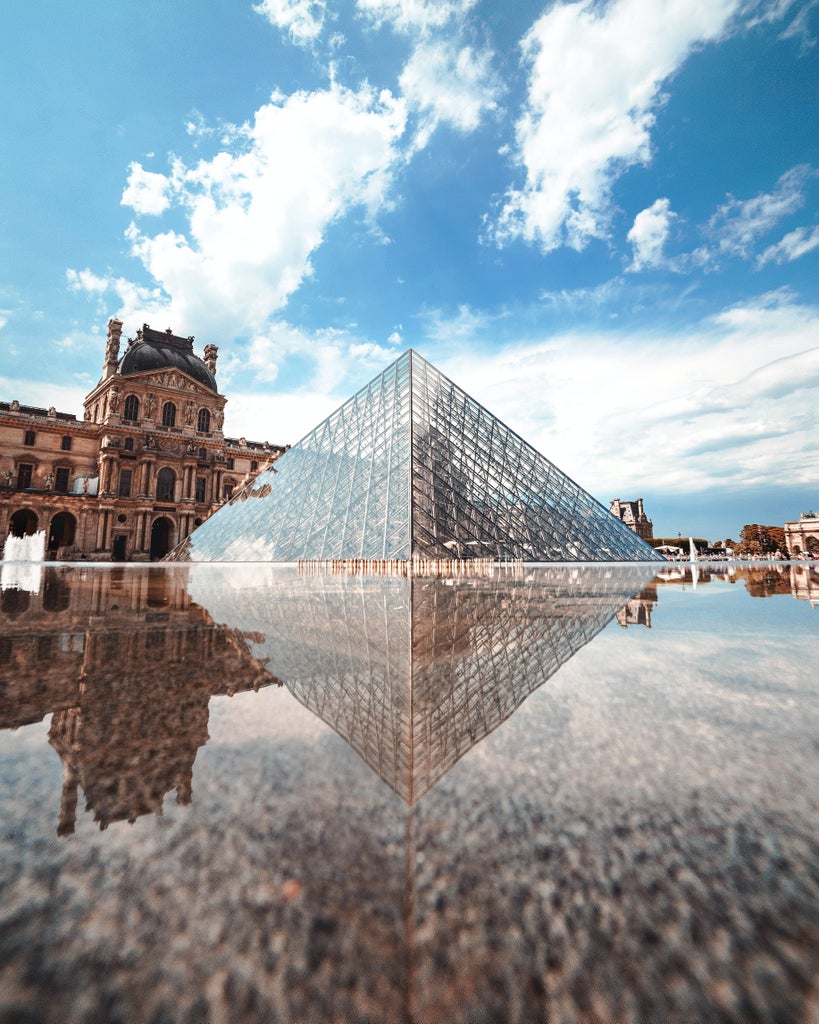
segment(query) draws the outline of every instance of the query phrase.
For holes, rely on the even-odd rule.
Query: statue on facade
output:
[[[109,411],[116,414],[118,412],[120,403],[120,392],[118,387],[114,386],[110,390],[108,398]]]
[[[146,400],[146,415],[148,419],[153,419],[156,410],[157,400],[155,393],[148,393]]]
[[[214,418],[215,426],[217,430],[221,430],[223,425],[224,418],[224,414],[222,410],[216,410],[214,414]]]
[[[216,371],[216,366],[218,351],[218,347],[212,344],[204,346],[204,361],[211,373],[215,375]]]
[[[188,400],[185,405],[184,414],[184,421],[186,425],[192,425],[195,411],[195,406],[193,400]]]

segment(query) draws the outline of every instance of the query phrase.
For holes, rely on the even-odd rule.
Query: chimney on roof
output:
[[[108,330],[103,373],[103,379],[108,379],[116,373],[118,361],[121,336],[123,325],[121,321],[111,318],[108,323]]]

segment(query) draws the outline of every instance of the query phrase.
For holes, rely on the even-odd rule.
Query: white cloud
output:
[[[780,39],[799,39],[803,53],[815,45],[816,40],[811,30],[810,20],[811,12],[817,5],[819,0],[769,0],[769,2],[761,4],[759,8],[759,14],[749,20],[749,27],[753,27],[782,20],[789,17],[793,9],[797,8],[796,13],[780,35]]]
[[[165,175],[158,173],[147,171],[138,162],[132,162],[129,166],[128,182],[121,198],[121,205],[131,207],[137,214],[148,215],[160,215],[169,207],[168,191],[169,183]]]
[[[399,84],[410,106],[430,115],[431,120],[426,133],[443,121],[461,132],[469,132],[478,127],[483,112],[496,109],[500,88],[491,68],[491,51],[477,51],[470,46],[462,46],[453,40],[443,40],[417,47],[400,75]]]
[[[324,0],[263,0],[252,8],[264,17],[275,27],[287,32],[293,42],[303,46],[312,44],[321,33],[326,15],[327,6]]]
[[[69,287],[73,291],[83,291],[91,294],[96,293],[101,294],[107,291],[111,286],[111,282],[109,278],[101,277],[93,273],[90,269],[86,269],[78,271],[71,269],[66,270],[66,277]]]
[[[802,305],[785,290],[731,308],[685,332],[617,333],[580,330],[521,342],[475,357],[475,345],[462,344],[458,352],[438,362],[443,371],[573,478],[603,501],[618,493],[721,491],[764,481],[766,486],[795,486],[819,479],[819,433],[815,413],[819,381],[819,309]]]
[[[682,64],[694,47],[721,37],[740,0],[615,0],[604,7],[590,0],[575,3],[558,3],[537,20],[523,41],[524,60],[530,71],[527,102],[516,127],[516,160],[525,172],[525,185],[508,191],[496,220],[490,225],[492,237],[501,245],[519,237],[548,251],[564,244],[580,250],[593,238],[606,238],[611,214],[610,190],[613,181],[630,166],[649,162],[650,136],[658,105],[662,102],[661,87]]]
[[[819,247],[819,225],[810,229],[803,226],[788,233],[778,242],[765,249],[757,258],[756,263],[757,267],[761,267],[772,261],[778,264],[792,261],[806,254]]]
[[[651,206],[637,214],[632,227],[628,233],[627,238],[633,248],[633,260],[628,270],[639,271],[661,266],[665,264],[664,247],[669,235],[672,223],[676,215],[670,210],[670,201],[666,198],[659,198]]]
[[[141,261],[165,299],[161,304],[169,324],[208,324],[211,333],[259,333],[312,271],[310,256],[321,243],[327,226],[359,205],[372,217],[388,200],[394,166],[402,159],[398,146],[405,124],[404,104],[387,92],[377,94],[366,85],[355,92],[334,84],[324,91],[274,96],[235,137],[233,144],[190,168],[177,159],[165,179],[165,193],[173,206],[188,218],[185,233],[169,230],[150,235],[133,223],[128,232],[133,254]],[[122,319],[141,321],[147,294],[134,286],[128,295],[122,283],[117,286],[124,302]]]
[[[399,31],[415,33],[425,33],[445,27],[451,20],[463,18],[476,4],[478,0],[356,0],[356,5],[359,12],[376,26],[387,24]]]
[[[743,258],[750,258],[759,239],[773,229],[781,219],[795,212],[803,205],[806,184],[814,172],[806,165],[799,165],[782,174],[773,191],[759,194],[749,199],[739,200],[732,196],[716,211],[709,221],[707,231],[720,255]]]

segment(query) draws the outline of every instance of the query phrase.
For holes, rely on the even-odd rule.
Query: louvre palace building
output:
[[[286,451],[286,446],[226,437],[222,431],[227,398],[219,392],[216,381],[217,346],[208,344],[199,358],[193,351],[194,339],[143,327],[120,354],[123,323],[110,319],[101,379],[85,399],[83,420],[70,413],[0,401],[0,542],[9,535],[20,537],[45,531],[47,557],[61,560],[144,561],[159,559],[185,538],[237,490]]]

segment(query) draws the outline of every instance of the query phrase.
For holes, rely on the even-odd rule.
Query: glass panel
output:
[[[197,560],[257,560],[292,561],[300,559],[445,557],[537,561],[642,561],[658,559],[653,550],[591,496],[416,353],[408,351],[246,487],[189,538],[175,557]]]

